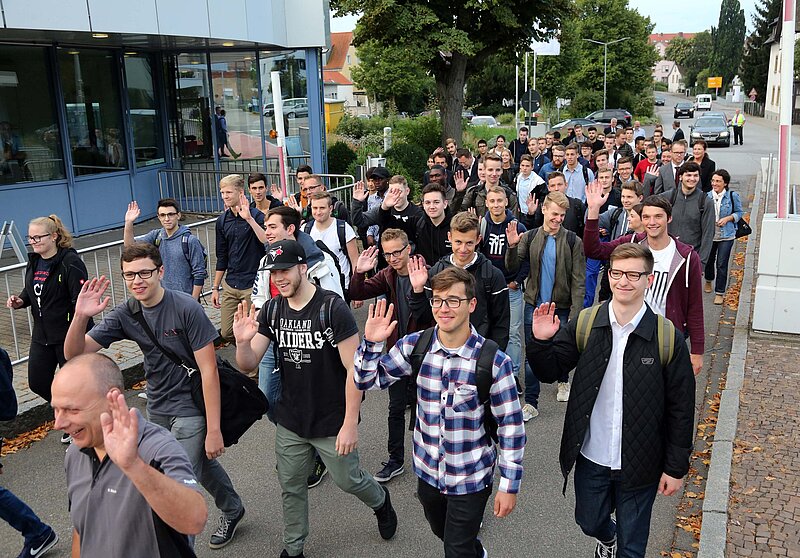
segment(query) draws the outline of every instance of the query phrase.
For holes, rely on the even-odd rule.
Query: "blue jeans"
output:
[[[5,488],[0,486],[0,517],[23,535],[26,545],[42,537],[49,532],[50,527],[41,521],[31,508],[10,491]]]
[[[540,391],[540,383],[526,358],[525,379],[525,403],[530,404],[538,409],[538,402]],[[525,306],[524,323],[526,344],[533,342],[532,325],[534,306],[526,302]],[[556,314],[564,326],[567,322],[569,317],[569,309],[557,309]],[[559,377],[558,382],[568,382],[569,377],[568,372]]]
[[[258,381],[259,387],[267,398],[269,404],[267,417],[271,422],[275,423],[275,407],[280,399],[282,383],[281,385],[280,369],[276,369],[276,363],[275,354],[273,350],[275,342],[271,342],[260,362],[258,369]]]
[[[243,505],[239,496],[236,492],[227,473],[219,462],[215,459],[209,460],[205,452],[206,420],[204,416],[182,417],[155,415],[147,417],[151,422],[169,430],[185,450],[192,465],[194,473],[200,483],[214,499],[216,507],[229,519],[235,519],[243,509]]]
[[[586,258],[585,292],[584,303],[584,308],[591,307],[594,303],[600,269],[603,261],[590,258]]]
[[[724,295],[726,291],[729,273],[728,269],[730,256],[734,242],[734,240],[723,240],[719,241],[714,241],[705,267],[705,277],[706,281],[716,280],[714,290],[716,295]]]
[[[522,358],[521,328],[523,324],[524,303],[523,296],[523,292],[521,286],[516,290],[509,289],[510,317],[510,324],[509,341],[505,352],[511,358],[513,374],[516,378],[519,374]]]
[[[576,500],[575,509],[576,522],[586,535],[607,543],[617,537],[617,558],[641,558],[645,556],[648,541],[652,508],[658,488],[658,483],[634,490],[625,490],[622,485],[620,472],[597,464],[579,454],[575,467],[574,479]],[[616,525],[611,519],[611,512],[616,512]]]

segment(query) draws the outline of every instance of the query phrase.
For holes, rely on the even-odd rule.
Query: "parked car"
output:
[[[622,124],[625,126],[632,124],[632,116],[630,112],[624,109],[619,108],[615,109],[609,109],[599,110],[591,113],[584,118],[591,120],[597,123],[610,124],[612,118],[617,118],[618,124]]]
[[[476,126],[486,126],[492,128],[499,126],[496,120],[493,116],[474,116],[470,122],[471,125]]]
[[[694,106],[695,110],[712,110],[712,96],[709,94],[701,94],[696,96],[695,102]]]
[[[654,105],[657,106],[665,106],[665,98],[661,96],[655,96],[654,101]]]
[[[731,135],[728,123],[726,119],[720,116],[713,116],[703,115],[696,120],[694,125],[690,127],[690,145],[692,145],[698,140],[702,139],[709,145],[720,145],[724,147],[729,147]]]
[[[289,98],[283,100],[283,114],[289,118],[293,118],[308,117],[308,105],[307,98]],[[266,103],[264,106],[264,115],[269,117],[274,116],[275,110],[274,103]]]
[[[462,111],[462,119],[466,119],[469,122],[471,122],[475,115],[474,114],[472,110],[467,109]]]
[[[565,132],[568,128],[573,127],[578,124],[583,127],[585,133],[585,129],[589,126],[595,125],[598,123],[590,119],[582,118],[574,118],[572,119],[564,120],[552,126],[549,130],[554,131]],[[599,130],[601,132],[603,131]]]
[[[693,104],[689,102],[678,102],[674,108],[674,118],[677,119],[683,116],[686,116],[690,118],[694,116],[695,109]]]

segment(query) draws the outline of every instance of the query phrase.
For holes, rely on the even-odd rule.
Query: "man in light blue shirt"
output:
[[[562,171],[567,182],[567,188],[566,195],[569,197],[579,199],[584,202],[586,198],[585,193],[586,186],[594,180],[594,174],[590,169],[585,166],[580,164],[578,160],[578,154],[579,148],[577,144],[573,143],[565,149],[565,157],[566,163]]]

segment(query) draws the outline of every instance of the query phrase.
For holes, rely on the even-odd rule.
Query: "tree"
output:
[[[501,107],[503,99],[513,98],[515,94],[515,68],[517,61],[515,57],[502,54],[493,54],[480,70],[468,78],[466,90],[466,105],[492,112],[489,107]],[[520,59],[520,73],[519,80],[520,94],[524,93],[524,76],[522,66],[525,62]],[[529,57],[529,64],[532,64],[533,57]],[[513,109],[506,109],[505,112],[513,112]]]
[[[336,16],[361,14],[353,36],[356,48],[371,41],[384,48],[394,47],[397,54],[416,61],[435,78],[437,99],[443,122],[443,137],[455,137],[460,143],[462,122],[461,116],[464,100],[464,86],[468,77],[479,71],[491,54],[502,53],[512,57],[515,52],[524,52],[531,39],[544,40],[559,27],[562,19],[570,13],[572,0],[527,0],[523,2],[506,2],[498,0],[342,0],[330,0],[331,8]]]
[[[723,78],[723,90],[728,87],[733,78],[737,73],[741,64],[746,27],[744,12],[740,6],[739,0],[722,0],[718,25],[714,34],[714,50],[712,68],[714,74]]]
[[[707,31],[703,31],[696,34],[693,38],[689,39],[678,37],[671,41],[665,52],[665,59],[675,61],[681,69],[683,76],[684,84],[688,87],[693,87],[697,81],[699,72],[711,66],[713,54],[713,39],[711,33]]]
[[[752,15],[753,31],[747,38],[740,70],[740,76],[743,81],[745,94],[749,94],[752,89],[756,90],[758,100],[764,100],[767,87],[770,47],[766,42],[770,35],[772,22],[781,15],[782,0],[760,0],[760,5],[756,6],[755,11]]]

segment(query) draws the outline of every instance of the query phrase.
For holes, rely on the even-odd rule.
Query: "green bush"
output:
[[[656,81],[655,83],[654,81],[654,90],[656,91],[663,92],[667,92],[668,90],[668,86],[667,84],[660,81]]]
[[[390,166],[395,162],[401,165],[416,178],[419,178],[425,170],[428,153],[419,145],[407,143],[395,143],[390,150],[387,151],[385,155],[387,159],[387,165]]]
[[[514,126],[515,117],[513,113],[504,113],[497,115],[496,119],[499,125],[504,126]]]
[[[331,174],[344,174],[350,164],[356,161],[357,155],[344,141],[338,141],[329,147],[327,153],[328,165],[328,169]]]
[[[336,129],[336,133],[354,139],[359,139],[364,136],[366,132],[363,119],[357,118],[346,113],[342,117]]]
[[[411,119],[396,118],[390,124],[393,128],[394,140],[400,140],[411,145],[416,145],[425,151],[426,156],[442,145],[442,128],[441,121],[437,118],[430,116],[424,116]]]
[[[628,93],[624,95],[622,99],[623,105],[627,107],[632,114],[643,116],[650,116],[653,114],[654,106],[654,97],[653,92],[649,90],[645,90],[638,94],[632,94]]]
[[[580,90],[573,98],[569,107],[569,112],[575,117],[582,117],[598,109],[603,107],[603,93],[598,91]]]

